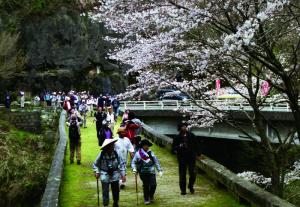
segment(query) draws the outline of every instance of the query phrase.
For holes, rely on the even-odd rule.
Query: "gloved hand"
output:
[[[163,172],[161,171],[159,171],[159,176],[162,177],[163,176]]]
[[[126,176],[122,176],[121,179],[124,184],[126,181]]]
[[[133,174],[137,174],[137,170],[135,169],[133,169]]]
[[[96,180],[97,179],[100,177],[100,173],[95,173]]]

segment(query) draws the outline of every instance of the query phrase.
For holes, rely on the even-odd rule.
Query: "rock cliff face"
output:
[[[41,16],[28,19],[22,24],[21,33],[21,43],[25,50],[27,57],[27,65],[30,76],[26,84],[31,84],[29,80],[42,80],[42,83],[46,82],[46,88],[53,89],[57,89],[61,88],[66,90],[70,88],[90,90],[98,93],[103,92],[115,93],[124,90],[126,83],[123,74],[122,68],[112,61],[106,59],[107,50],[113,47],[109,42],[104,41],[105,36],[114,35],[105,29],[103,23],[93,23],[87,17],[80,15],[78,11],[70,11],[62,9],[54,14],[45,16]],[[98,66],[98,73],[95,71]],[[78,82],[75,85],[74,81]]]

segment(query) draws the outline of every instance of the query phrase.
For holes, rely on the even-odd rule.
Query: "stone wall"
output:
[[[197,160],[197,166],[200,171],[204,172],[217,184],[224,187],[236,197],[239,201],[247,204],[251,206],[270,207],[295,207],[294,205],[266,191],[254,184],[243,179],[239,177],[235,174],[222,165],[221,165],[208,157],[204,156],[202,160]],[[149,126],[143,124],[143,132],[144,136],[156,143],[161,147],[165,147],[171,150],[172,138],[164,135],[159,134]]]
[[[15,126],[16,128],[27,131],[38,133],[42,132],[41,131],[42,124],[41,123],[41,112],[39,111],[34,111],[30,112],[24,111],[17,111],[15,112],[11,112],[9,115],[9,122]]]
[[[17,128],[21,130],[23,130],[36,133],[41,133],[46,129],[52,128],[56,128],[57,126],[57,118],[58,112],[54,112],[50,110],[47,110],[38,108],[36,109],[32,109],[28,110],[24,109],[19,109],[15,110],[15,109],[8,113],[6,113],[6,117],[8,117],[9,122]]]
[[[59,125],[59,141],[57,146],[55,152],[52,162],[51,168],[48,177],[47,181],[47,185],[40,205],[42,207],[55,207],[59,206],[59,196],[61,181],[63,174],[64,159],[67,142],[67,138],[65,128],[65,123],[66,115],[65,111],[62,111],[60,116]]]

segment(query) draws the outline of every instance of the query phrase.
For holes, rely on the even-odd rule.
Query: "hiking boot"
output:
[[[193,187],[191,187],[193,186],[189,187],[190,193],[193,194],[194,194],[195,191]]]
[[[150,200],[145,200],[144,203],[146,205],[150,205],[151,201],[150,203]]]
[[[154,197],[150,197],[150,202],[153,203],[154,201]]]
[[[181,192],[181,195],[186,195],[188,193],[185,192]]]
[[[70,160],[70,164],[73,164],[74,162],[74,160]]]
[[[113,206],[114,207],[119,207],[118,203],[115,203],[114,201]]]
[[[81,163],[81,161],[79,160],[77,160],[77,165],[80,165]]]

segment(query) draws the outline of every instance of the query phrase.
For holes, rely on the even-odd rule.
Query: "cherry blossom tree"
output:
[[[248,138],[259,143],[271,163],[272,192],[282,197],[285,172],[287,165],[288,155],[300,133],[300,115],[298,103],[299,87],[300,9],[300,2],[292,0],[190,0],[107,0],[99,2],[98,7],[88,14],[93,21],[105,22],[107,28],[122,35],[118,38],[105,38],[119,45],[115,50],[111,51],[110,58],[132,66],[128,73],[138,74],[135,84],[128,87],[124,97],[134,97],[139,98],[143,94],[147,94],[162,86],[171,85],[190,95],[193,102],[203,109],[198,111],[182,111],[190,114],[192,126],[212,126],[214,122],[221,121],[239,129]],[[219,79],[243,97],[245,101],[252,107],[253,111],[245,114],[252,123],[256,136],[251,135],[238,124],[231,113],[217,102],[206,99],[206,92],[212,89],[213,81]],[[265,116],[262,112],[263,106],[268,99],[260,94],[261,83],[265,81],[270,85],[271,91],[285,96],[293,115],[295,128],[285,135],[280,134],[278,130]],[[274,147],[266,133],[266,125],[273,130],[279,144]],[[179,83],[175,80],[179,73],[182,79]],[[199,104],[198,100],[204,100],[206,104]]]

